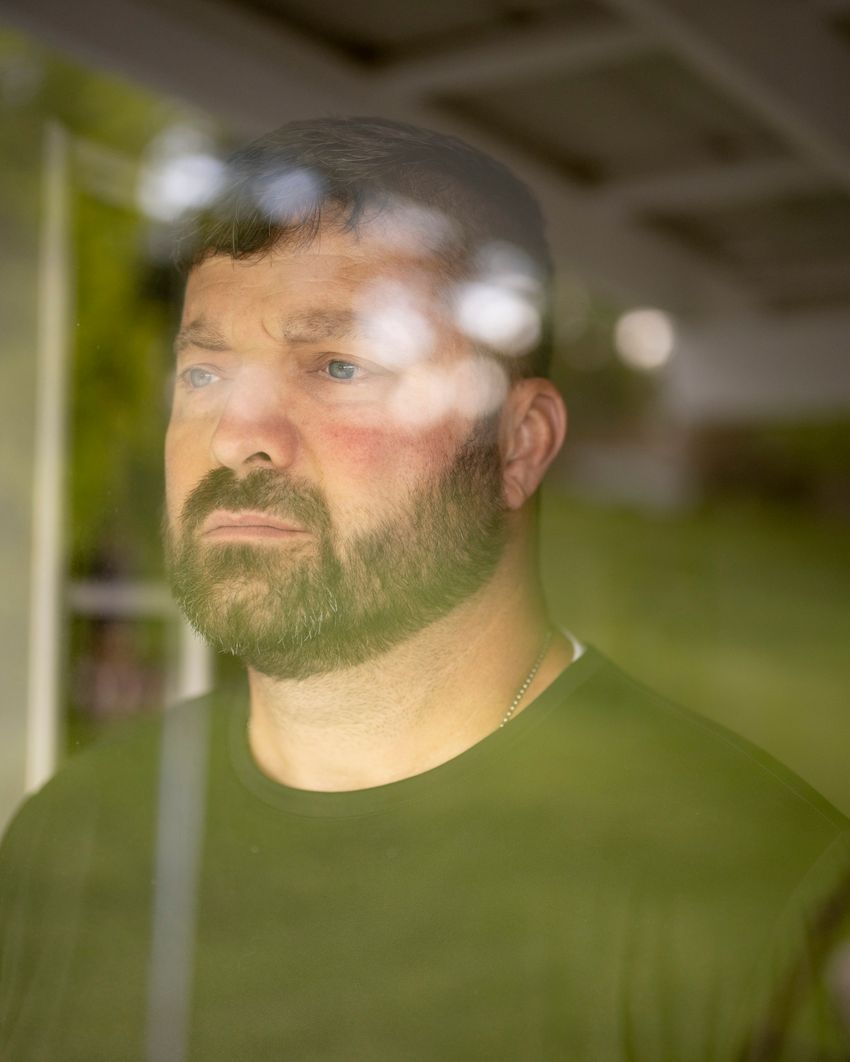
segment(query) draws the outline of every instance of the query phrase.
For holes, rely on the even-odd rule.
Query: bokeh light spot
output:
[[[167,223],[173,222],[185,211],[202,207],[213,199],[221,187],[225,173],[224,163],[215,155],[208,139],[201,131],[188,126],[179,125],[168,128],[149,145],[139,177],[136,200],[144,213],[155,220]]]
[[[523,293],[495,283],[474,282],[457,286],[455,297],[455,318],[458,326],[468,338],[507,355],[518,356],[529,352],[539,340],[541,329],[540,315],[537,309]]]
[[[321,179],[309,169],[304,167],[296,167],[258,181],[254,189],[254,196],[259,208],[273,224],[283,226],[302,220],[310,215],[321,201],[323,186]]]
[[[625,312],[615,324],[614,341],[617,352],[624,363],[640,371],[655,371],[664,366],[673,354],[675,343],[675,335],[672,320],[664,311],[650,308],[642,308]]]
[[[434,330],[428,319],[423,301],[413,287],[400,281],[380,280],[365,286],[358,297],[356,307],[359,330],[370,344],[369,356],[384,366],[395,369],[407,367],[432,355],[434,342]]]

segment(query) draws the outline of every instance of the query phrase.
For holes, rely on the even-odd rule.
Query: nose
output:
[[[296,458],[299,448],[299,435],[293,420],[292,402],[270,381],[259,378],[255,378],[234,385],[226,405],[220,415],[211,440],[212,454],[217,463],[239,473],[246,473],[257,467],[289,468]]]

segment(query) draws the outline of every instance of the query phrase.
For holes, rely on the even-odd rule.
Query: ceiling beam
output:
[[[662,209],[695,211],[750,201],[760,202],[794,194],[828,189],[831,183],[820,170],[794,159],[777,159],[740,162],[683,172],[663,174],[608,183],[598,194],[599,199],[610,204],[612,208],[625,212]]]
[[[766,3],[762,0],[737,0],[733,3],[714,3],[703,0],[607,0],[612,5],[659,37],[693,68],[726,93],[735,96],[808,159],[850,190],[850,69],[846,49],[830,33],[818,8],[806,3]]]
[[[502,85],[528,76],[539,77],[551,72],[564,75],[624,62],[633,57],[644,54],[658,44],[649,34],[624,26],[581,30],[543,25],[458,48],[391,63],[372,76],[372,83],[383,91],[416,97],[459,92],[495,84]]]

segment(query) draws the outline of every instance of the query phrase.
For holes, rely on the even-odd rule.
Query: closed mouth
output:
[[[210,515],[204,522],[201,531],[202,535],[208,537],[244,536],[277,537],[306,534],[306,529],[292,521],[282,520],[266,513],[256,512],[228,512],[219,510]]]

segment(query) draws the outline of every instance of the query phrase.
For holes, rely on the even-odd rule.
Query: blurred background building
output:
[[[162,582],[159,548],[161,434],[166,420],[171,333],[181,294],[169,260],[168,225],[210,193],[228,148],[289,119],[328,114],[380,114],[456,133],[505,160],[531,183],[544,204],[558,268],[555,376],[571,407],[571,439],[550,480],[544,511],[544,572],[554,616],[669,696],[738,730],[783,759],[850,813],[850,549],[850,0],[472,0],[468,3],[299,0],[0,0],[1,249],[2,554],[5,568],[0,634],[5,694],[0,714],[0,823],[22,796],[104,729],[205,687],[228,661],[212,660],[177,620]]]

